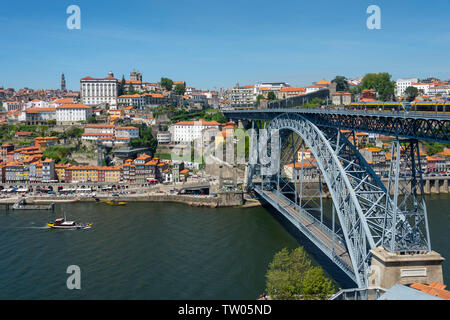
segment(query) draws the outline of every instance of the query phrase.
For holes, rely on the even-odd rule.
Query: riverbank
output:
[[[29,196],[25,198],[28,204],[33,204],[67,203],[80,202],[96,202],[97,200],[102,201],[112,201],[137,202],[164,202],[183,203],[193,207],[201,207],[218,208],[223,207],[246,208],[261,206],[261,204],[258,200],[250,199],[245,199],[243,192],[238,191],[236,192],[227,192],[217,193],[217,196],[176,195],[155,193],[134,194],[117,196],[105,195],[97,195],[96,197],[88,196],[82,196],[78,195],[70,198],[62,199],[58,197],[44,196]],[[0,199],[0,204],[12,204],[18,202],[21,197],[11,197],[13,198]]]

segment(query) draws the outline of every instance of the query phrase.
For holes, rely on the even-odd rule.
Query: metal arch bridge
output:
[[[392,252],[431,252],[431,247],[423,185],[418,140],[423,140],[449,143],[450,120],[448,116],[378,112],[378,113],[338,111],[318,109],[274,109],[224,112],[227,117],[234,120],[252,120],[250,156],[247,174],[247,188],[255,192],[273,206],[300,230],[361,288],[370,287],[371,257],[370,250],[381,246]],[[395,137],[392,147],[392,158],[387,189],[349,139],[355,131],[372,132]],[[302,193],[306,179],[303,155],[299,165],[296,160],[296,153],[301,147],[303,152],[306,144],[317,161],[318,175],[318,200],[322,197],[322,176],[332,199],[332,219],[331,226],[324,221],[322,202],[314,207],[311,198]],[[288,177],[279,168],[287,163],[292,163],[292,176]],[[349,129],[351,133],[344,133],[341,129]],[[298,136],[295,141],[293,132]]]

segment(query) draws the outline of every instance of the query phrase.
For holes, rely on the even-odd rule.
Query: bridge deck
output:
[[[353,270],[351,260],[346,248],[336,236],[333,246],[333,239],[330,230],[326,231],[327,227],[313,217],[303,213],[299,213],[298,207],[284,196],[280,194],[278,198],[276,192],[266,190],[262,191],[255,187],[255,191],[272,204],[277,203],[279,211],[284,214],[285,211],[292,218],[299,223],[300,223],[303,228],[299,228],[302,232],[307,231],[306,236],[310,238],[311,234],[315,239],[310,240],[318,240],[323,245],[318,247],[333,260],[332,258],[339,258],[345,265],[345,271],[348,275],[350,270]],[[324,247],[329,250],[324,251]],[[290,221],[289,217],[287,217]]]

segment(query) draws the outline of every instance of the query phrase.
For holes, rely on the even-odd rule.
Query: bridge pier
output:
[[[428,252],[400,254],[402,253],[392,253],[381,247],[378,247],[370,251],[372,255],[369,280],[369,286],[374,286],[388,289],[398,283],[405,285],[409,285],[415,283],[429,284],[433,282],[443,283],[442,263],[445,259],[438,253],[434,251]]]

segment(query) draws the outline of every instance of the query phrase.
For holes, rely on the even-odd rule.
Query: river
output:
[[[274,213],[261,207],[241,209],[218,208],[197,208],[175,203],[143,203],[135,202],[123,207],[115,207],[94,203],[73,203],[57,204],[55,213],[44,211],[17,211],[0,213],[0,299],[213,299],[255,299],[264,291],[267,268],[275,253],[285,247],[291,249],[303,244],[315,263],[323,266],[339,287],[352,287],[351,282],[303,237]],[[432,247],[445,257],[450,258],[449,213],[450,196],[428,196],[428,210]],[[48,229],[44,224],[60,216],[64,211],[68,219],[93,223],[93,229],[68,231]],[[78,265],[81,271],[81,290],[68,290],[65,282],[69,276],[66,272],[68,265]],[[444,283],[450,283],[449,262],[444,261]]]

